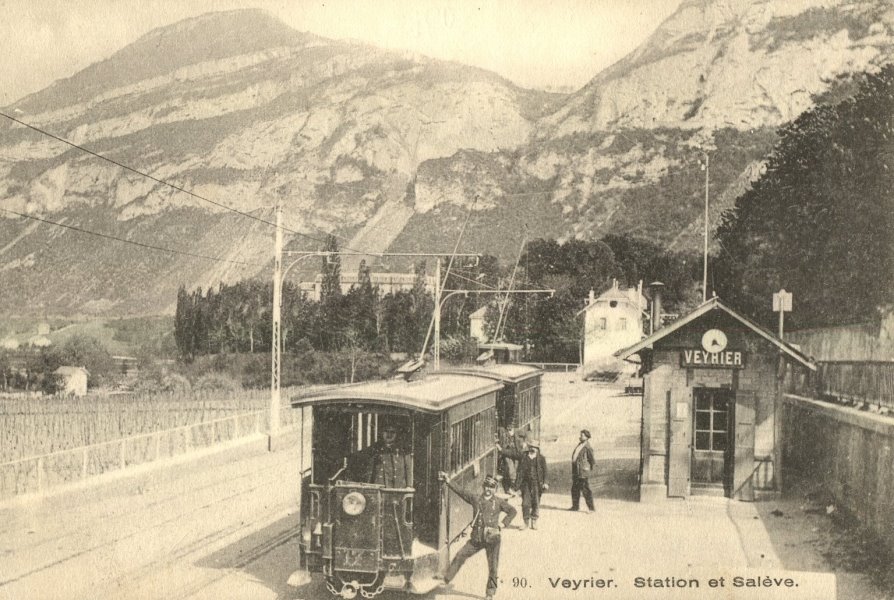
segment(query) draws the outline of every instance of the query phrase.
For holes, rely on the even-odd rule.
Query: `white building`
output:
[[[471,313],[469,317],[470,321],[470,337],[480,342],[487,342],[487,336],[485,330],[485,317],[487,310],[487,305],[486,305]]]
[[[620,289],[615,279],[612,287],[597,298],[591,289],[587,304],[577,315],[583,315],[583,345],[582,360],[585,373],[588,367],[613,359],[613,353],[636,343],[644,336],[643,322],[644,312],[648,303],[642,292],[642,284],[636,289]]]
[[[59,376],[61,380],[60,393],[67,395],[84,396],[87,392],[87,385],[89,373],[85,367],[62,366],[53,371],[55,375]]]
[[[412,289],[416,281],[416,274],[410,273],[396,273],[381,272],[377,273],[370,273],[370,280],[373,287],[378,288],[379,294],[383,295],[400,291],[408,291]],[[299,289],[307,294],[308,298],[316,302],[320,302],[323,277],[320,273],[313,282],[303,282],[299,285]],[[358,274],[346,274],[342,273],[340,279],[342,293],[348,293],[352,287],[359,284]],[[434,276],[426,276],[424,279],[426,290],[430,292],[434,289]]]

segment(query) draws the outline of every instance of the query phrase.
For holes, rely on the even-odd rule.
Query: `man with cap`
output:
[[[539,506],[541,494],[548,489],[547,478],[547,467],[545,458],[540,454],[539,441],[533,439],[527,441],[524,454],[519,457],[519,463],[516,484],[522,495],[522,509],[525,526],[536,530],[539,516]]]
[[[575,511],[579,510],[579,499],[582,494],[590,513],[594,510],[592,494],[589,485],[589,478],[592,473],[595,463],[594,455],[589,442],[591,435],[588,430],[582,429],[579,436],[579,442],[572,454],[572,485],[571,489],[572,503],[570,510]]]
[[[488,566],[488,578],[486,586],[486,600],[492,600],[496,592],[498,580],[498,567],[501,542],[501,529],[509,526],[517,511],[507,501],[496,496],[497,480],[492,476],[487,474],[482,485],[482,493],[477,496],[453,485],[446,473],[438,472],[439,479],[466,502],[473,506],[475,515],[473,519],[470,539],[459,551],[453,559],[444,578],[445,583],[449,584],[466,560],[481,550],[485,549]],[[505,517],[500,521],[500,513],[505,513]]]
[[[364,482],[382,485],[389,488],[404,488],[413,487],[413,456],[401,444],[398,438],[398,426],[392,422],[386,422],[381,429],[381,438],[374,443],[364,451],[363,470],[360,479]]]

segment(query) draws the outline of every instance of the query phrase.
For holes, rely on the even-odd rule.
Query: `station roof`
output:
[[[816,365],[805,355],[799,350],[748,319],[722,304],[719,298],[714,297],[701,304],[691,312],[633,345],[615,352],[615,356],[625,359],[645,349],[651,349],[655,342],[678,330],[713,310],[718,310],[722,311],[745,326],[756,334],[777,347],[790,358],[812,370],[816,370]]]
[[[473,366],[442,370],[438,373],[444,374],[448,373],[471,374],[507,382],[515,383],[536,375],[542,373],[541,369],[532,366],[515,363],[499,363],[485,366]]]
[[[433,373],[414,381],[406,381],[401,378],[347,385],[313,392],[291,398],[291,406],[296,407],[321,404],[337,404],[366,403],[397,407],[429,412],[439,412],[464,402],[501,389],[504,385],[491,377],[476,374],[456,373]]]

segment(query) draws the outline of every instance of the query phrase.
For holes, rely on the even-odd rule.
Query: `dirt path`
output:
[[[880,542],[871,538],[855,521],[842,514],[832,502],[823,499],[821,495],[800,486],[779,498],[755,503],[775,550],[786,569],[804,571],[836,573],[838,600],[881,600],[894,599],[894,569],[891,556],[882,550]]]

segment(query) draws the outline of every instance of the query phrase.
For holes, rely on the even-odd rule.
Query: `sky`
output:
[[[661,22],[675,11],[681,0],[208,0],[0,0],[0,55],[5,59],[0,71],[0,106],[6,105],[105,58],[152,29],[209,11],[249,8],[264,8],[293,28],[331,38],[361,40],[383,48],[413,51],[436,58],[451,60],[492,70],[524,87],[571,90],[582,86],[600,71],[637,47]]]

